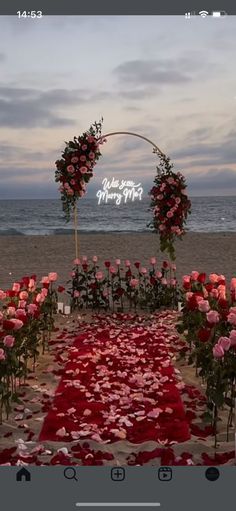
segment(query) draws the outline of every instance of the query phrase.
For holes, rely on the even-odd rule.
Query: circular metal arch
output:
[[[156,152],[163,156],[165,156],[165,155],[156,144],[146,137],[143,136],[139,134],[133,132],[123,131],[119,131],[115,132],[111,132],[101,136],[102,137],[99,137],[98,141],[110,137],[108,136],[119,135],[128,135],[135,136],[142,139],[146,141],[152,145],[154,149],[154,152]]]

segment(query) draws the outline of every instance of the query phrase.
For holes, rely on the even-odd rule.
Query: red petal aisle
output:
[[[82,333],[74,338],[74,344],[68,347],[68,361],[61,372],[61,379],[52,405],[45,419],[40,436],[40,441],[66,441],[92,439],[101,443],[112,443],[123,439],[136,444],[151,440],[169,445],[173,443],[187,441],[190,437],[189,427],[180,394],[183,385],[173,367],[171,359],[174,355],[173,343],[179,339],[173,331],[173,315],[164,312],[152,317],[151,322],[148,318],[128,315],[96,316],[92,325],[84,328]]]

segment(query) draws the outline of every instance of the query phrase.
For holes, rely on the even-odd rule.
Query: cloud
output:
[[[84,101],[84,96],[86,91],[78,90],[55,89],[48,91],[43,91],[28,88],[0,87],[0,127],[20,128],[49,127],[55,127],[59,125],[75,125],[75,120],[63,116],[57,113],[57,109],[70,106]]]
[[[187,180],[188,188],[189,192],[194,194],[198,193],[202,193],[205,195],[220,195],[226,193],[231,196],[236,188],[236,171],[229,168],[217,169],[219,168],[215,168],[204,172],[193,173],[189,175]]]

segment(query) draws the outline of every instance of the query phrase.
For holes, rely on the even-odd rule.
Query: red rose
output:
[[[30,278],[27,276],[26,276],[22,278],[22,280],[24,283],[26,287],[28,287]]]
[[[50,283],[43,283],[43,288],[49,289]]]
[[[58,292],[60,293],[66,290],[65,289],[63,286],[62,286],[58,286]]]
[[[165,270],[166,269],[169,267],[169,263],[167,261],[163,261],[162,266]]]
[[[3,320],[3,330],[13,330],[15,325],[13,321],[9,320]]]
[[[87,272],[88,268],[88,266],[85,262],[84,264],[83,262],[82,267],[85,272]]]
[[[126,273],[127,278],[128,277],[131,277],[132,274],[130,269],[128,269]]]
[[[206,273],[200,273],[197,279],[198,281],[199,282],[203,284],[205,282],[206,278]]]
[[[206,328],[201,328],[198,332],[198,339],[202,342],[207,342],[209,339],[211,334],[211,330]]]
[[[140,265],[140,262],[136,261],[134,264],[137,269],[139,269]]]
[[[118,288],[116,292],[119,297],[120,297],[124,294],[124,290],[122,288]]]
[[[224,309],[228,309],[229,305],[228,301],[226,299],[220,298],[218,301],[218,303],[220,307],[220,308]]]
[[[30,279],[32,279],[36,281],[37,280],[37,276],[34,274],[30,276]]]
[[[156,279],[152,276],[151,275],[150,280],[151,285],[155,285],[156,281]]]
[[[17,292],[16,292],[12,290],[7,290],[6,293],[8,297],[12,297],[17,296]]]
[[[105,263],[104,263],[106,268],[109,268],[111,264],[110,261],[105,261]]]
[[[206,290],[209,292],[211,292],[214,287],[215,286],[211,283],[209,283],[205,285]]]

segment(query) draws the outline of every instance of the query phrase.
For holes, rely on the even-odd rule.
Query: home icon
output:
[[[23,481],[31,481],[31,475],[29,471],[25,468],[23,468],[19,470],[16,475],[16,481],[22,482]]]

